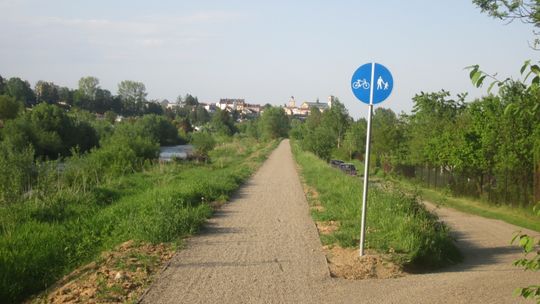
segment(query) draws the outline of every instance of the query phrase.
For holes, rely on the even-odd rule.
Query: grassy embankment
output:
[[[5,303],[19,301],[46,288],[78,266],[96,258],[100,253],[128,240],[157,243],[164,242],[180,242],[183,237],[195,233],[212,213],[211,202],[219,200],[223,201],[245,181],[274,148],[276,143],[259,144],[249,139],[242,139],[218,146],[211,154],[212,164],[178,163],[148,166],[144,172],[126,175],[83,193],[61,192],[46,203],[27,201],[23,203],[0,208],[0,302]]]
[[[384,253],[389,253],[398,264],[405,265],[412,265],[424,267],[438,267],[459,261],[461,257],[451,238],[447,227],[439,222],[436,216],[431,214],[418,202],[416,198],[399,191],[372,186],[369,191],[366,247]],[[310,204],[319,203],[324,207],[322,211],[312,210],[312,216],[317,221],[339,221],[339,229],[328,235],[321,234],[321,241],[325,244],[337,244],[343,247],[354,247],[358,246],[360,235],[361,201],[362,193],[362,180],[356,177],[352,177],[344,174],[340,171],[331,167],[311,153],[302,151],[297,144],[293,144],[293,150],[295,158],[301,169],[301,174],[307,185],[315,189],[318,195],[317,202],[313,202],[313,198],[309,198]]]
[[[491,204],[477,199],[465,197],[455,197],[444,191],[432,189],[425,187],[416,182],[403,179],[390,179],[408,192],[418,193],[421,198],[434,204],[451,207],[460,211],[485,217],[504,221],[508,223],[540,232],[540,213],[536,216],[533,210],[517,207],[513,208],[509,206]]]

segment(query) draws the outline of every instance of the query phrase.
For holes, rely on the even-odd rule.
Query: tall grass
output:
[[[413,265],[432,268],[441,266],[459,261],[461,257],[450,236],[448,227],[439,222],[436,216],[428,212],[415,198],[397,190],[378,185],[371,184],[368,199],[366,247],[385,253],[391,254],[397,262],[407,265]],[[318,221],[338,221],[340,225],[338,230],[329,235],[321,235],[321,239],[324,244],[338,244],[343,247],[353,247],[358,246],[360,237],[362,186],[362,180],[357,177],[352,177],[344,174],[340,171],[331,167],[311,153],[303,151],[294,143],[293,150],[297,162],[301,168],[301,173],[306,183],[318,192],[318,201],[325,207],[323,211],[312,211],[312,217]]]
[[[161,242],[180,241],[182,237],[195,233],[213,212],[208,202],[225,199],[246,179],[268,154],[275,144],[259,144],[248,138],[221,145],[211,153],[212,164],[179,163],[147,165],[143,172],[91,181],[83,192],[80,186],[84,180],[93,180],[95,171],[89,168],[87,175],[70,169],[65,172],[69,177],[50,182],[49,186],[56,191],[41,192],[40,197],[32,196],[18,204],[2,205],[0,209],[0,302],[5,303],[18,301],[53,284],[56,280],[76,267],[96,257],[101,251],[109,249],[126,240],[139,240],[157,243]]]

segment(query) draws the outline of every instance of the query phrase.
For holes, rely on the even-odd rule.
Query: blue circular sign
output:
[[[368,63],[359,67],[352,76],[351,83],[351,88],[355,97],[364,103],[369,104],[376,104],[381,102],[388,98],[392,91],[393,87],[393,78],[389,70],[383,65],[376,63]]]

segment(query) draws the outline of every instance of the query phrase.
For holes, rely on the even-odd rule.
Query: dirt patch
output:
[[[319,221],[315,222],[315,223],[320,235],[321,234],[327,235],[331,234],[339,229],[340,225],[340,223],[336,221],[330,221],[324,222]]]
[[[116,303],[135,302],[152,280],[152,275],[159,271],[166,261],[171,259],[174,254],[174,250],[171,245],[159,244],[155,245],[144,243],[136,243],[131,240],[122,244],[112,251],[104,253],[99,260],[81,267],[66,276],[42,295],[28,302],[31,303]]]
[[[370,279],[383,279],[400,277],[404,275],[403,270],[398,266],[380,255],[373,252],[367,251],[365,255],[361,257],[359,255],[358,249],[352,248],[342,248],[338,246],[324,246],[323,249],[326,255],[329,269],[332,276],[351,280]]]

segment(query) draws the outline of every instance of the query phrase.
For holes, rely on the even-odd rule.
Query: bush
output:
[[[192,142],[196,149],[196,153],[204,158],[208,158],[208,153],[215,147],[216,143],[216,142],[211,134],[207,132],[200,132],[196,133],[192,133]]]

